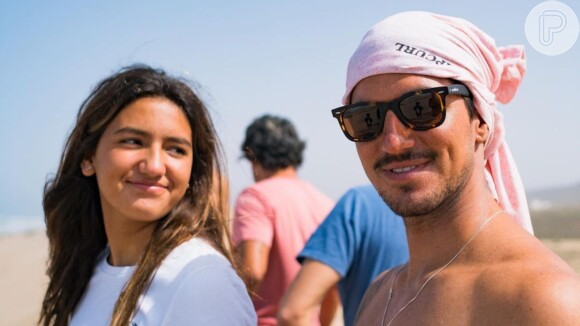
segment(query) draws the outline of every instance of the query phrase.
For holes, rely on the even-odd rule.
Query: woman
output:
[[[67,141],[56,176],[46,184],[43,204],[50,246],[49,273],[50,280],[39,321],[45,325],[181,325],[256,325],[255,314],[245,287],[232,266],[224,192],[223,179],[220,147],[212,122],[204,104],[184,82],[145,66],[132,66],[102,81],[82,104],[75,127]]]

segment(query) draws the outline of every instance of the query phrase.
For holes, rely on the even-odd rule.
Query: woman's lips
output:
[[[154,193],[154,194],[163,192],[168,188],[162,184],[158,183],[154,183],[141,181],[129,181],[128,183],[140,190],[150,193]]]

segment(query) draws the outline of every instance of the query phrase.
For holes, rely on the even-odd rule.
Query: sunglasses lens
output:
[[[348,138],[356,142],[372,140],[382,132],[386,112],[392,109],[396,115],[404,125],[415,130],[428,130],[436,127],[442,124],[445,117],[445,97],[447,94],[445,87],[440,87],[404,96],[398,100],[394,100],[390,102],[364,103],[351,105],[333,110],[333,115],[339,119],[342,128]],[[398,104],[398,108],[392,106]],[[340,117],[336,114],[340,112]]]
[[[444,99],[438,92],[430,92],[428,93],[424,93],[413,95],[402,100],[399,105],[400,110],[403,116],[407,121],[411,125],[416,129],[428,129],[437,125],[441,120],[443,116],[444,106]]]
[[[342,117],[344,129],[354,139],[358,141],[371,139],[381,132],[382,126],[384,120],[380,117],[380,113],[376,105],[361,105],[359,106],[355,106],[350,108],[345,111]]]

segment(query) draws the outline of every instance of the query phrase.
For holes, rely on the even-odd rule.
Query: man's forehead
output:
[[[408,92],[428,88],[450,85],[451,81],[447,79],[440,78],[422,75],[410,74],[397,74],[392,73],[388,74],[381,74],[370,76],[360,81],[353,90],[351,98],[351,103],[365,102],[390,101]]]

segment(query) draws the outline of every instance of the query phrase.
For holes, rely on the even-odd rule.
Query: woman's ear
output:
[[[92,160],[91,160],[86,159],[81,162],[81,170],[83,175],[87,177],[94,175],[95,173],[94,164],[93,166]]]

